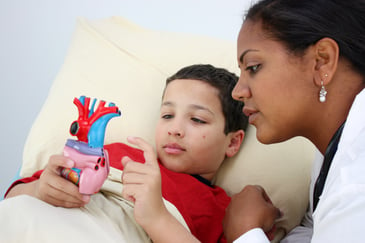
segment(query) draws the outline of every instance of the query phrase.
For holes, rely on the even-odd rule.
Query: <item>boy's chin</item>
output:
[[[169,170],[177,173],[188,173],[186,168],[180,164],[170,160],[165,160],[167,161],[160,160],[160,161],[162,165],[163,166]]]

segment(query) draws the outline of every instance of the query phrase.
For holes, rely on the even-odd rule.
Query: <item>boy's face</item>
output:
[[[224,129],[225,121],[218,95],[218,90],[214,87],[202,81],[196,80],[181,80],[177,79],[169,83],[165,90],[165,92],[162,102],[160,116],[156,129],[156,145],[157,153],[163,165],[172,171],[190,174],[198,174],[207,179],[211,180],[225,157],[226,151],[230,143],[230,136],[224,135]]]

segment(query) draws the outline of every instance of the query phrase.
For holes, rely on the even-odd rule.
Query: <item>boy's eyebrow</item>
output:
[[[162,103],[161,106],[161,107],[164,106],[173,106],[173,103],[169,101],[166,101]]]
[[[208,108],[200,105],[192,104],[189,106],[192,107],[194,109],[199,110],[203,110],[208,112],[212,114],[213,115],[215,114]]]
[[[212,114],[213,116],[214,114],[209,108],[199,105],[195,104],[192,104],[188,106],[196,110],[203,110],[208,112]],[[161,105],[161,107],[164,106],[174,106],[174,103],[169,101],[165,101],[167,102],[163,102]]]
[[[257,52],[260,50],[254,49],[248,49],[246,50],[241,54],[239,58],[239,62],[242,64],[243,63],[243,59],[245,55],[249,52],[253,51]]]

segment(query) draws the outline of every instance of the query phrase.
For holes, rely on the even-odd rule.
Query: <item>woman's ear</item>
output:
[[[335,40],[326,37],[319,40],[314,46],[316,62],[315,69],[316,74],[315,75],[315,81],[316,85],[321,86],[323,81],[323,85],[328,85],[331,81],[334,74],[337,68],[338,63],[339,59],[339,48],[337,43]]]
[[[239,150],[243,140],[245,133],[243,130],[239,130],[235,132],[231,132],[231,133],[227,135],[230,137],[230,142],[226,150],[226,155],[227,157],[231,157],[235,155]]]

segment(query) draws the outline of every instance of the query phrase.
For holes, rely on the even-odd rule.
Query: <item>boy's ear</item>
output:
[[[338,45],[336,41],[330,38],[321,38],[314,46],[316,62],[315,69],[316,73],[315,78],[315,82],[317,86],[321,86],[322,81],[324,85],[328,85],[331,81],[334,74],[337,68],[338,63],[339,59],[339,49]]]
[[[239,150],[243,140],[245,133],[243,130],[239,130],[235,132],[231,132],[228,136],[230,137],[230,142],[228,146],[226,151],[226,155],[227,157],[231,157],[235,155]]]

